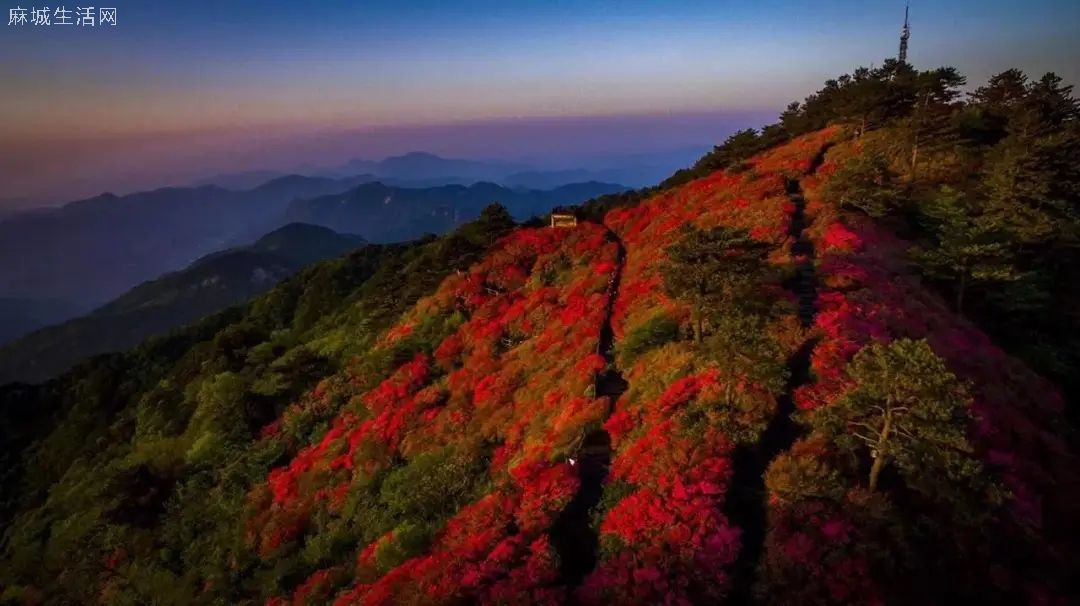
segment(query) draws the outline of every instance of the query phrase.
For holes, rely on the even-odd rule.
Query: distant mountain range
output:
[[[591,182],[568,185],[545,191],[509,188],[490,183],[405,188],[378,182],[354,184],[367,176],[338,179],[292,175],[276,178],[254,189],[239,192],[209,185],[193,188],[170,188],[121,197],[107,195],[67,205],[60,210],[21,215],[0,224],[0,258],[11,261],[0,266],[2,287],[34,296],[0,299],[0,384],[11,380],[38,381],[55,375],[85,356],[130,347],[147,338],[251,298],[307,264],[338,255],[365,242],[390,242],[414,239],[426,233],[444,233],[476,218],[485,206],[498,201],[519,221],[554,208],[627,189],[621,185]],[[85,316],[71,319],[93,307],[85,297],[103,297],[146,277],[159,277],[142,283]],[[289,223],[248,245],[253,235]],[[184,270],[165,274],[199,256]],[[304,198],[304,194],[338,192],[326,195]]]
[[[215,186],[227,189],[240,190],[251,189],[277,178],[286,176],[290,173],[268,170],[255,170],[231,173],[224,173],[197,180],[190,185],[194,187]]]
[[[484,207],[494,201],[501,203],[518,220],[545,213],[556,206],[576,203],[602,195],[624,191],[625,187],[615,184],[591,182],[574,184],[543,191],[506,188],[492,183],[482,182],[469,186],[451,185],[429,188],[399,188],[377,182],[364,184],[343,193],[294,201],[286,212],[286,220],[322,225],[338,231],[358,234],[372,241],[383,242],[401,241],[415,238],[425,233],[442,233],[476,217]]]
[[[12,381],[41,381],[64,371],[80,359],[99,353],[122,350],[135,345],[150,337],[187,324],[226,308],[246,301],[255,295],[269,289],[301,268],[314,262],[338,256],[363,245],[365,241],[357,236],[339,234],[327,228],[301,224],[289,224],[261,238],[252,245],[218,252],[198,260],[187,268],[139,285],[88,315],[33,332],[0,348],[0,384]],[[0,310],[6,310],[8,300],[0,300]]]
[[[655,185],[679,169],[688,167],[710,148],[703,145],[654,152],[624,153],[563,159],[564,165],[553,165],[552,161],[507,161],[448,158],[425,152],[412,152],[379,160],[352,159],[337,167],[304,166],[295,168],[291,173],[336,178],[355,175],[369,175],[371,180],[402,187],[426,187],[449,184],[470,185],[479,182],[490,182],[513,188],[550,189],[569,184],[592,181],[618,183],[633,188]],[[220,174],[195,181],[192,186],[215,185],[226,188],[245,189],[288,173],[268,170],[256,170]]]
[[[521,172],[532,171],[533,167],[520,163],[507,163],[442,157],[426,152],[412,152],[397,156],[392,156],[380,160],[352,159],[338,166],[330,167],[305,166],[289,172],[266,170],[254,170],[220,174],[197,180],[190,185],[197,186],[213,185],[230,189],[247,189],[269,180],[289,174],[334,178],[353,176],[370,181],[379,181],[389,185],[408,187],[427,187],[450,184],[470,185],[482,181],[502,183],[505,177]],[[571,182],[552,180],[548,188],[567,184]],[[578,181],[587,181],[591,179],[585,178]]]
[[[450,177],[475,181],[495,181],[508,174],[531,169],[527,164],[471,160],[467,159],[445,158],[427,152],[412,152],[399,156],[394,156],[376,161],[356,159],[350,160],[338,170],[348,174],[369,173],[384,177],[403,180],[429,180],[433,178]]]
[[[14,298],[55,299],[86,307],[115,297],[136,284],[187,265],[205,255],[232,245],[245,244],[284,224],[283,214],[291,200],[345,191],[363,180],[284,176],[247,191],[233,191],[214,186],[191,188],[167,188],[121,196],[106,194],[65,205],[59,209],[18,214],[0,222],[0,296]]]
[[[347,177],[284,175],[247,190],[230,190],[217,185],[166,188],[120,196],[108,193],[53,209],[21,213],[0,219],[0,297],[40,300],[52,299],[85,309],[115,297],[136,284],[184,266],[209,253],[229,247],[243,245],[291,221],[311,222],[362,235],[372,241],[390,241],[443,230],[474,217],[481,207],[493,201],[504,201],[519,218],[547,211],[552,205],[579,202],[597,194],[626,189],[619,185],[585,184],[548,193],[513,191],[492,185],[472,186],[426,187],[418,191],[402,191],[401,185],[415,183],[403,178],[358,191],[347,211],[328,212],[324,200],[310,207],[289,204],[297,200],[340,194],[377,178],[370,173]],[[419,176],[435,156],[411,155],[379,163],[395,174]],[[405,204],[355,204],[355,200],[369,200],[371,191],[379,192],[379,200],[409,201]],[[455,168],[466,169],[468,162],[447,161]],[[356,212],[369,212],[370,216],[358,216]]]

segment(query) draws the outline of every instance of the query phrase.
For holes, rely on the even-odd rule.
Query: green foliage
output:
[[[134,603],[249,602],[254,595],[286,594],[315,570],[339,563],[358,546],[386,536],[374,553],[375,566],[383,572],[424,551],[459,507],[489,490],[486,447],[444,449],[394,460],[371,472],[358,472],[332,516],[319,511],[280,553],[257,556],[241,523],[254,508],[248,498],[270,470],[327,432],[331,419],[344,407],[364,419],[361,393],[418,352],[427,352],[468,319],[456,311],[425,317],[390,346],[373,347],[384,330],[453,271],[467,268],[514,225],[506,209],[492,204],[477,220],[444,237],[391,246],[367,246],[341,258],[308,267],[254,300],[126,352],[93,358],[47,385],[0,388],[0,479],[2,488],[0,578],[5,600]],[[1025,353],[1065,377],[1077,375],[1077,333],[1080,160],[1079,110],[1070,89],[1051,73],[1033,83],[1015,69],[995,77],[964,103],[958,101],[963,78],[949,67],[925,72],[893,61],[830,81],[803,102],[790,105],[775,125],[736,133],[693,166],[661,184],[667,188],[719,169],[738,170],[754,153],[834,122],[847,125],[866,151],[836,172],[823,195],[846,206],[905,226],[917,241],[913,256],[927,276],[957,296],[957,305],[1004,336],[1007,344],[1039,342]],[[966,389],[923,341],[866,346],[846,367],[853,386],[836,404],[814,411],[810,424],[840,450],[819,457],[780,456],[770,468],[768,490],[782,500],[827,502],[831,508],[868,491],[846,491],[844,472],[866,477],[874,504],[907,497],[949,505],[966,522],[994,512],[1003,497],[974,456],[967,435],[972,421]],[[673,381],[715,371],[739,381],[716,381],[679,411],[673,428],[693,439],[717,429],[734,442],[756,442],[788,381],[784,349],[770,331],[779,304],[761,292],[778,279],[765,257],[771,248],[743,232],[724,228],[689,232],[668,250],[663,275],[668,292],[692,308],[694,344],[679,341],[679,319],[669,310],[646,315],[618,343],[618,363],[649,368],[633,379],[626,401],[656,400]],[[595,199],[580,214],[594,220],[613,207],[635,204],[652,189]],[[605,485],[598,512],[627,497],[633,485],[617,480]],[[531,279],[556,284],[562,269],[555,262]]]
[[[736,168],[751,156],[796,137],[835,124],[849,125],[857,135],[888,126],[902,128],[905,151],[911,166],[916,162],[920,148],[936,147],[951,137],[950,126],[960,87],[965,81],[952,67],[919,72],[908,64],[888,59],[878,68],[860,68],[851,73],[826,81],[823,88],[810,95],[802,102],[791,103],[781,115],[779,122],[764,127],[759,130],[747,129],[736,133],[703,157],[691,168],[679,171],[660,186],[672,187],[706,175],[716,170]]]
[[[0,347],[0,384],[15,380],[28,381],[43,381],[59,374],[80,360],[95,354],[132,348],[153,335],[163,335],[176,328],[252,299],[308,264],[338,256],[362,245],[362,240],[310,225],[292,224],[269,234],[250,246],[226,250],[200,259],[186,268],[143,283],[91,313],[32,333],[17,341]]]
[[[232,433],[238,433],[245,429],[245,425],[243,400],[245,396],[246,383],[235,373],[227,371],[216,375],[203,382],[196,398],[197,406],[188,427],[188,432],[198,432],[222,430]]]
[[[914,98],[910,113],[904,118],[898,121],[898,131],[910,149],[910,172],[913,179],[918,165],[920,154],[946,147],[956,140],[954,116],[960,94],[959,89],[967,80],[953,68],[949,67],[932,70],[915,75],[912,81]]]
[[[929,278],[955,299],[956,305],[1007,349],[1064,384],[1072,402],[1080,395],[1080,317],[1070,312],[1080,300],[1080,290],[1072,277],[1080,272],[1080,103],[1059,76],[1050,72],[1034,80],[1015,68],[1001,72],[963,99],[964,77],[951,67],[923,71],[889,59],[874,69],[861,68],[830,81],[802,102],[789,105],[778,122],[756,131],[742,131],[702,158],[694,168],[679,172],[664,185],[683,183],[719,168],[732,169],[754,154],[793,137],[836,123],[858,137],[856,157],[843,160],[822,196],[886,221],[901,234],[916,241],[912,258]]]
[[[964,104],[954,103],[931,86],[927,87],[939,107],[929,124],[916,174],[912,162],[905,190],[911,195],[911,214],[901,219],[913,219],[913,258],[927,276],[953,297],[956,308],[971,316],[1005,348],[1063,383],[1072,401],[1080,394],[1077,370],[1080,366],[1080,321],[1066,310],[1075,309],[1080,292],[1072,278],[1080,269],[1080,132],[1080,104],[1057,75],[1049,73],[1034,81],[1018,70],[1006,70],[976,90]],[[899,157],[910,152],[911,123],[898,121],[883,128],[881,139],[908,142],[891,150],[893,165],[903,164]]]
[[[1027,248],[1049,248],[1075,244],[1080,210],[1075,203],[1080,190],[1080,171],[1076,164],[1080,159],[1080,136],[1075,132],[1065,132],[1030,139],[1009,135],[989,152],[984,170],[983,192],[985,197],[985,212],[999,223],[1010,241]]]
[[[478,479],[483,478],[486,471],[482,460],[468,454],[446,449],[422,454],[405,466],[389,474],[383,483],[380,492],[380,500],[390,514],[402,519],[430,521],[440,519],[474,497]]]
[[[623,480],[615,479],[604,482],[600,500],[590,513],[591,519],[590,523],[594,530],[599,531],[602,522],[608,512],[621,501],[633,493],[636,489],[634,485]],[[619,545],[612,541],[613,536],[607,533],[604,537],[606,543],[602,542],[601,547],[602,554],[609,555],[617,552]]]
[[[666,288],[672,296],[686,300],[693,306],[693,326],[695,342],[702,343],[706,308],[720,308],[736,299],[753,300],[752,289],[760,287],[756,279],[762,275],[770,245],[751,239],[745,231],[721,228],[706,231],[688,230],[680,241],[667,249],[669,260],[663,271]]]
[[[678,171],[663,183],[660,187],[670,187],[679,185],[721,169],[727,169],[736,166],[744,160],[767,148],[768,142],[756,129],[743,129],[729,136],[721,145],[715,146],[713,150],[701,158],[690,168]]]
[[[375,562],[379,572],[384,573],[398,566],[410,558],[420,554],[427,548],[431,541],[432,537],[430,529],[411,522],[403,522],[393,529],[393,540],[380,544],[375,550]]]
[[[710,317],[710,324],[713,328],[712,333],[704,342],[703,354],[713,365],[722,369],[726,375],[746,377],[774,393],[782,392],[788,376],[783,349],[768,332],[768,316],[760,313],[750,313],[736,306],[716,310]]]
[[[872,217],[882,217],[892,213],[901,206],[902,193],[897,182],[897,176],[892,170],[887,159],[880,153],[866,152],[846,163],[831,177],[823,191],[822,195],[826,198],[834,201],[845,207],[859,210]]]
[[[815,457],[798,456],[791,453],[781,453],[770,463],[765,480],[768,493],[785,502],[796,502],[807,499],[821,499],[841,503],[849,488],[839,471],[831,467],[820,459]]]
[[[869,490],[877,490],[881,472],[893,465],[908,486],[933,499],[943,499],[956,506],[972,506],[975,502],[998,504],[1001,496],[990,485],[967,437],[971,422],[970,399],[965,387],[925,342],[902,339],[886,345],[874,344],[861,350],[848,365],[847,373],[855,386],[835,403],[815,411],[811,418],[814,427],[830,438],[842,450],[853,454],[868,455],[872,461],[868,478]]]
[[[410,520],[386,562],[412,554],[440,528],[449,512],[484,486],[483,453],[432,455],[371,479],[367,487],[347,496],[344,517],[312,534],[301,555],[274,560],[265,566],[245,540],[243,524],[247,493],[294,448],[321,434],[346,399],[334,396],[283,411],[327,377],[340,373],[348,360],[357,390],[382,380],[398,358],[429,350],[463,320],[454,316],[433,318],[385,355],[372,353],[375,340],[422,296],[430,293],[451,272],[467,268],[514,225],[504,209],[493,205],[477,220],[449,235],[401,245],[367,246],[343,257],[310,266],[241,308],[231,309],[126,352],[91,359],[47,385],[0,388],[0,427],[7,437],[8,420],[18,419],[19,431],[3,442],[0,477],[4,494],[18,494],[18,501],[5,499],[0,524],[5,535],[0,562],[0,582],[9,596],[38,595],[49,604],[97,602],[107,582],[109,603],[194,603],[205,599],[208,585],[223,603],[245,602],[251,594],[277,593],[296,584],[324,562],[336,561],[361,538],[370,540]],[[253,439],[261,427],[282,415],[281,439]],[[102,567],[114,558],[115,574]]]
[[[945,187],[938,195],[923,204],[921,208],[934,240],[934,245],[913,249],[914,257],[928,275],[954,281],[956,309],[963,311],[964,296],[969,288],[996,285],[1021,279],[1022,275],[1017,263],[1017,253],[1004,233],[1004,226],[992,215],[978,214],[970,208],[969,199],[961,192]]]
[[[679,321],[669,313],[664,311],[660,311],[644,322],[633,327],[617,345],[617,354],[620,366],[628,367],[642,354],[679,338]]]
[[[597,222],[602,222],[605,214],[611,210],[624,207],[634,206],[670,185],[666,181],[659,186],[649,187],[600,196],[584,203],[575,209],[579,219]]]

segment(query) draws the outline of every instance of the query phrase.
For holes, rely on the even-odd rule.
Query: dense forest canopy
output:
[[[831,124],[845,124],[862,146],[859,157],[845,163],[825,194],[843,206],[881,220],[914,242],[911,258],[925,276],[950,296],[957,310],[973,318],[1011,352],[1065,385],[1074,400],[1080,388],[1080,294],[1072,277],[1080,273],[1080,102],[1073,96],[1073,87],[1051,72],[1033,80],[1016,68],[1004,71],[966,95],[960,91],[967,80],[952,67],[920,71],[907,64],[887,59],[879,69],[862,68],[831,81],[801,103],[791,103],[776,124],[737,132],[687,170],[676,173],[664,186],[681,184],[720,169],[732,169],[756,153]]]
[[[1010,69],[964,96],[965,79],[952,68],[924,71],[891,61],[835,79],[761,130],[740,131],[688,169],[650,190],[599,198],[580,207],[578,227],[517,226],[499,205],[448,236],[364,249],[308,268],[248,303],[125,353],[93,358],[48,384],[0,387],[1,472],[0,601],[10,603],[221,604],[716,603],[725,600],[771,604],[1066,603],[1075,597],[1077,470],[1068,416],[1075,418],[1080,335],[1077,240],[1080,223],[1080,109],[1070,87],[1051,74],[1035,80]]]

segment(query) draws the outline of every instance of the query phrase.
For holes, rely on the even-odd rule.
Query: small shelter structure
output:
[[[578,223],[577,217],[572,208],[560,208],[552,209],[550,227],[554,228],[567,227],[575,227]]]

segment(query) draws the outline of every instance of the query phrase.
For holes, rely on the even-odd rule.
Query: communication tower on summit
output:
[[[898,58],[901,63],[906,63],[907,61],[908,42],[910,37],[909,14],[909,5],[906,5],[905,10],[905,19],[901,31],[899,50],[899,54]]]

